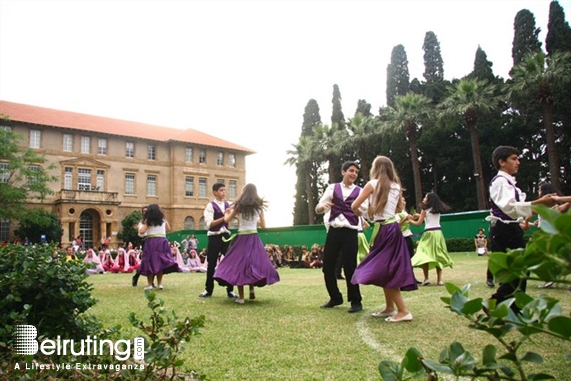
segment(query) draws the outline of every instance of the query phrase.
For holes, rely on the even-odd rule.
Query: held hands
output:
[[[324,213],[329,210],[331,209],[334,204],[331,202],[326,202],[322,204],[319,204],[316,209],[318,213]]]

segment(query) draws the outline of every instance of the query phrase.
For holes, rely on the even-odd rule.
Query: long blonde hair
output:
[[[370,172],[370,179],[377,179],[378,182],[374,190],[375,198],[375,204],[371,206],[374,214],[380,214],[384,209],[388,200],[390,189],[392,183],[396,183],[400,186],[401,182],[393,163],[387,156],[377,156],[373,162]],[[403,210],[403,206],[402,197],[399,196],[399,202],[398,200],[397,210]]]

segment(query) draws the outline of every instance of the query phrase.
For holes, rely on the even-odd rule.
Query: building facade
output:
[[[132,212],[152,203],[160,204],[173,230],[205,228],[202,214],[205,206],[212,196],[211,187],[216,182],[223,182],[226,186],[228,199],[233,200],[245,184],[246,171],[245,164],[247,155],[254,154],[252,150],[193,129],[183,130],[134,122],[9,102],[0,100],[1,127],[23,136],[21,149],[32,148],[47,159],[43,166],[54,164],[55,168],[50,174],[57,176],[60,181],[48,184],[54,193],[42,201],[30,200],[28,206],[54,212],[58,215],[64,232],[61,241],[64,245],[80,235],[87,245],[98,247],[101,237],[111,237],[111,245],[118,246],[117,236],[123,219]],[[11,240],[18,221],[1,220],[0,240]]]

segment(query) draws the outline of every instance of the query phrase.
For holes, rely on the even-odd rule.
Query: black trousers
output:
[[[207,257],[207,268],[205,288],[206,291],[211,294],[214,288],[214,275],[219,255],[220,254],[225,254],[227,251],[230,242],[225,242],[222,240],[223,238],[227,239],[230,235],[227,233],[223,234],[215,235],[208,236]],[[233,292],[233,286],[229,285],[231,286],[227,286],[227,292]]]
[[[406,242],[410,257],[411,258],[414,256],[415,252],[414,247],[414,243],[411,236],[404,237]]]
[[[490,227],[491,245],[491,250],[494,252],[506,252],[510,249],[525,248],[524,234],[518,223],[512,223],[508,224],[498,221],[494,225]],[[501,284],[491,298],[496,300],[499,303],[509,298],[513,297],[516,291],[526,291],[526,279],[516,279],[509,282]],[[512,309],[517,312],[519,312],[519,308],[513,304]],[[488,276],[492,275],[491,274],[488,268]]]
[[[359,304],[361,301],[361,296],[359,286],[351,284],[351,279],[357,265],[357,257],[358,247],[357,230],[348,228],[336,228],[330,227],[326,238],[323,262],[323,269],[325,284],[331,300],[339,301],[343,299],[342,295],[337,285],[336,268],[337,259],[341,255],[347,289],[348,302]]]

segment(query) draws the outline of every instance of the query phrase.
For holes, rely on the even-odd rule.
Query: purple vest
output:
[[[348,199],[343,200],[343,195],[340,182],[334,185],[334,189],[332,201],[334,205],[332,206],[329,221],[333,221],[336,217],[342,214],[352,226],[358,226],[359,218],[353,211],[351,207],[352,202],[357,198],[360,192],[361,188],[356,186],[352,192],[347,198]]]
[[[495,204],[491,198],[490,197],[489,202],[489,203],[491,207],[491,214],[496,217],[500,218],[503,220],[515,220],[506,214]],[[519,198],[519,194],[515,185],[513,184],[506,178],[506,179],[510,185],[514,188],[515,197],[516,201],[520,201]],[[504,176],[497,175],[490,181],[490,186],[498,177],[502,177]]]
[[[224,213],[220,208],[217,203],[216,204],[213,200],[211,203],[214,211],[213,219],[215,220],[224,217]],[[222,223],[208,229],[212,232],[216,232],[218,231],[222,228],[224,227],[228,227],[227,223],[223,222]],[[224,203],[225,209],[229,208],[229,203],[225,200]]]

